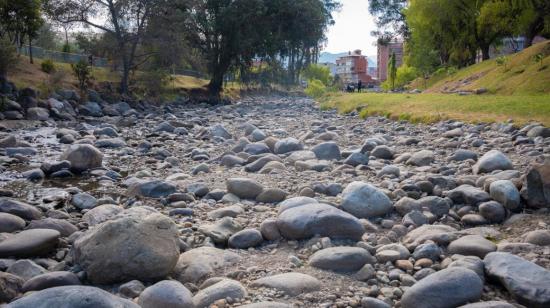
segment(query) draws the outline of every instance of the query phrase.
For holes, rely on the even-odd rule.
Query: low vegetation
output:
[[[454,119],[469,122],[499,122],[511,119],[518,125],[533,121],[539,122],[547,126],[550,126],[550,95],[471,95],[463,96],[455,94],[438,94],[434,93],[424,94],[402,94],[368,93],[353,94],[343,93],[332,93],[323,97],[321,106],[325,109],[335,108],[342,113],[358,111],[360,116],[381,115],[398,120],[405,120],[413,122],[430,123],[448,119]]]

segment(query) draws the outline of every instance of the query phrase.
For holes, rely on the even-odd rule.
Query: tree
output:
[[[369,0],[369,11],[376,19],[376,24],[379,30],[374,32],[375,36],[392,39],[396,35],[404,38],[408,38],[410,34],[410,30],[408,26],[405,14],[405,10],[409,0]]]
[[[535,37],[538,35],[545,34],[550,35],[550,1],[546,0],[507,0],[507,3],[517,10],[519,10],[519,14],[517,16],[517,21],[516,34],[522,34],[525,38],[524,48],[526,48],[531,46]]]
[[[137,54],[138,49],[143,37],[145,28],[154,11],[164,11],[163,7],[171,1],[165,0],[45,0],[45,5],[47,13],[55,20],[63,24],[79,23],[102,31],[110,35],[115,39],[117,49],[115,53],[119,59],[122,65],[122,73],[120,85],[120,90],[122,94],[127,94],[129,90],[129,84],[130,72],[135,69],[139,61],[137,61],[150,56],[146,54]],[[98,18],[104,18],[104,22],[98,22]]]
[[[388,79],[391,86],[391,90],[395,90],[395,85],[397,74],[396,60],[396,56],[395,53],[392,53],[388,62]]]
[[[6,37],[20,47],[24,44],[25,39],[28,39],[29,47],[30,62],[33,63],[32,48],[32,40],[36,38],[36,34],[44,22],[41,16],[41,0],[19,0],[15,1],[11,0],[0,0],[0,37]]]
[[[75,64],[71,64],[72,69],[74,74],[78,81],[78,85],[80,92],[81,101],[85,101],[86,91],[91,78],[91,69],[89,65],[85,60],[81,59],[80,61]]]
[[[189,37],[190,45],[200,50],[207,60],[207,68],[211,78],[208,88],[212,97],[219,97],[225,74],[231,70],[245,72],[251,65],[254,60],[270,63],[281,61],[286,64],[290,83],[295,83],[302,69],[316,60],[321,44],[325,38],[324,34],[332,20],[332,11],[338,8],[338,2],[330,0],[193,0],[186,3],[182,0],[179,7],[186,21],[184,31]]]
[[[307,79],[308,80],[316,80],[320,81],[326,86],[330,85],[331,81],[330,70],[328,67],[316,64],[310,64],[302,73],[303,77]]]
[[[5,81],[8,72],[17,62],[18,58],[16,49],[12,42],[8,38],[4,37],[0,37],[0,83]]]

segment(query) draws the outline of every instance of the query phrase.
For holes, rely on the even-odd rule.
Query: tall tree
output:
[[[43,20],[41,16],[41,0],[19,0],[15,1],[11,0],[0,0],[0,37],[6,37],[19,47],[23,46],[26,39],[29,44],[30,61],[33,62],[32,51],[32,42],[43,23]]]
[[[408,26],[405,14],[405,10],[408,4],[409,0],[368,0],[369,4],[369,11],[376,19],[376,24],[379,29],[374,34],[386,40],[393,38],[395,35],[400,36],[406,39],[410,36],[410,30]]]
[[[137,54],[138,48],[143,38],[146,26],[155,10],[160,10],[164,5],[170,2],[167,0],[45,0],[45,4],[46,10],[53,19],[61,23],[69,24],[74,23],[79,23],[103,31],[115,38],[117,46],[116,54],[122,65],[122,73],[120,85],[120,91],[124,94],[128,93],[130,73],[143,58],[149,56],[145,54]]]
[[[517,15],[518,22],[516,30],[517,34],[522,34],[525,38],[525,42],[524,47],[528,47],[532,45],[534,38],[538,35],[550,35],[550,1],[546,0],[506,0],[514,9],[518,9],[521,11]]]
[[[394,90],[395,88],[395,84],[397,76],[397,73],[396,56],[393,52],[389,59],[388,64],[388,69],[387,67],[388,73],[388,80],[390,84],[391,88],[391,90]]]

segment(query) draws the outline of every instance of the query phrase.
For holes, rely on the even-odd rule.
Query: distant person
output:
[[[94,60],[93,55],[90,54],[88,57],[88,62],[90,66],[94,66]]]
[[[357,89],[358,93],[360,93],[363,85],[362,86],[362,82],[360,79],[357,84]]]

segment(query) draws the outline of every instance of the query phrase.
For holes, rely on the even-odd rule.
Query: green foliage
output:
[[[392,53],[388,62],[388,69],[387,67],[388,75],[388,79],[389,85],[391,90],[394,90],[396,85],[397,68],[396,65],[396,57],[395,53]]]
[[[144,95],[150,97],[159,97],[164,91],[171,77],[167,71],[160,69],[155,70],[147,71],[140,75],[138,81],[139,87],[141,88]]]
[[[63,43],[62,50],[60,51],[67,53],[71,53],[71,45],[69,43],[65,43],[64,45]]]
[[[322,82],[325,86],[329,86],[332,82],[332,79],[330,73],[330,69],[327,67],[322,65],[316,64],[311,64],[302,72],[302,75],[305,79],[310,80],[318,80]]]
[[[7,36],[14,42],[19,39],[22,43],[26,38],[30,40],[34,39],[43,22],[41,14],[41,0],[2,0],[0,3],[0,36]]]
[[[507,70],[507,68],[508,58],[505,56],[499,56],[501,57],[497,57],[496,60],[495,60],[498,66],[503,66],[505,71]]]
[[[85,94],[88,87],[88,85],[91,80],[91,68],[88,63],[88,62],[82,59],[80,61],[75,64],[71,64],[72,69],[74,74],[78,81],[78,85],[81,95],[81,99],[84,100],[85,98]]]
[[[418,77],[418,71],[416,68],[405,65],[403,65],[397,69],[396,78],[396,86],[399,88],[403,87],[411,82]]]
[[[543,53],[539,53],[534,56],[534,61],[538,63],[539,64],[541,69],[542,69],[543,65],[543,61],[545,57]]]
[[[315,98],[319,98],[323,96],[327,91],[327,87],[324,85],[322,81],[315,79],[313,79],[308,82],[308,86],[306,88],[304,92],[309,96]]]
[[[55,66],[54,62],[50,59],[46,59],[42,61],[41,66],[41,70],[46,73],[49,74],[50,74],[55,71]]]
[[[0,77],[6,77],[10,69],[14,67],[18,60],[16,48],[8,39],[4,37],[0,37]]]

